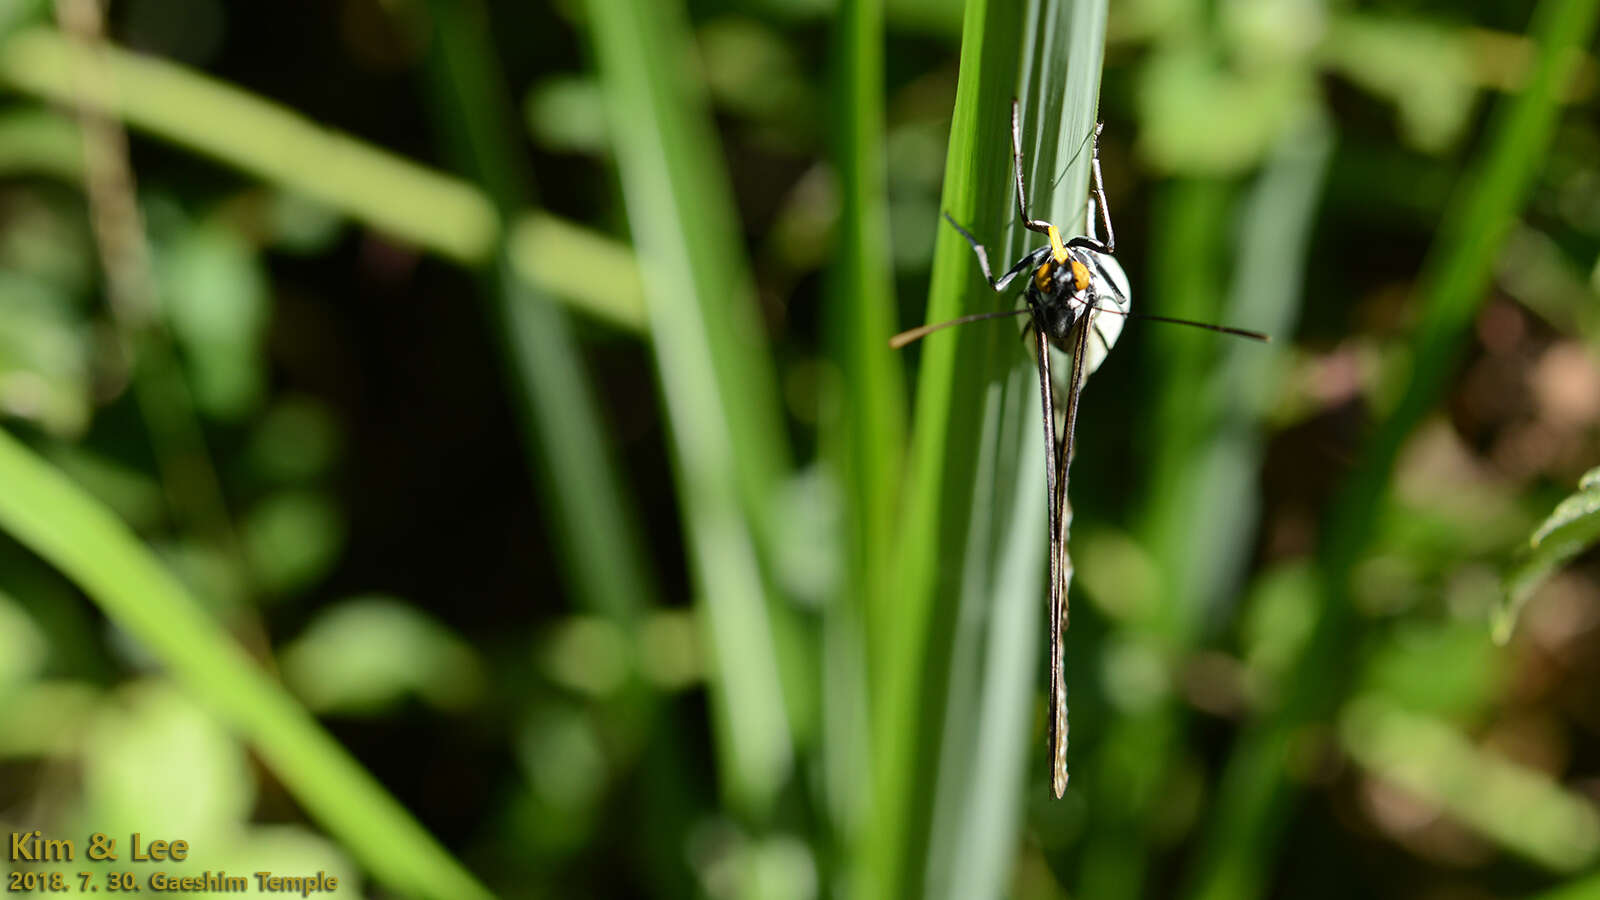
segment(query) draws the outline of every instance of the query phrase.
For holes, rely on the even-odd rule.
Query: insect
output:
[[[1022,315],[1031,317],[1025,330],[1034,334],[1045,441],[1050,588],[1048,613],[1050,658],[1047,728],[1053,793],[1059,799],[1067,786],[1067,707],[1062,655],[1063,634],[1068,625],[1067,579],[1071,572],[1066,535],[1070,524],[1066,489],[1082,385],[1115,343],[1125,319],[1134,318],[1188,325],[1265,342],[1271,338],[1258,332],[1186,320],[1131,312],[1130,290],[1126,276],[1114,258],[1115,240],[1101,175],[1098,140],[1104,123],[1095,126],[1091,156],[1092,194],[1087,206],[1086,235],[1064,240],[1056,225],[1030,217],[1024,180],[1018,103],[1013,99],[1011,129],[1018,215],[1024,228],[1047,236],[1048,243],[1026,254],[997,279],[992,275],[985,247],[946,212],[944,217],[972,247],[986,281],[996,293],[1003,293],[1016,278],[1026,276],[1022,308],[974,314],[905,331],[889,341],[896,349],[943,328],[983,320]],[[1064,384],[1052,369],[1051,347],[1070,356]],[[1102,242],[1095,227],[1096,212],[1106,233]],[[1064,395],[1064,408],[1055,395],[1058,390]]]

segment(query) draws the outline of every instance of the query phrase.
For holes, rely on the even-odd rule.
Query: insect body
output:
[[[1068,623],[1067,584],[1071,566],[1066,549],[1068,524],[1066,485],[1074,438],[1079,396],[1088,360],[1090,335],[1096,336],[1101,360],[1117,335],[1096,330],[1102,297],[1115,308],[1106,311],[1127,315],[1130,306],[1125,278],[1111,256],[1116,245],[1102,186],[1098,154],[1100,126],[1096,127],[1091,161],[1095,199],[1088,220],[1092,230],[1095,206],[1105,223],[1106,241],[1090,235],[1064,241],[1056,225],[1029,217],[1023,176],[1018,105],[1012,102],[1012,137],[1019,217],[1027,229],[1047,235],[1048,243],[1027,254],[997,280],[992,276],[984,247],[946,213],[946,218],[973,248],[986,280],[996,292],[1003,292],[1018,275],[1028,274],[1024,297],[1035,337],[1046,451],[1047,510],[1050,530],[1048,627],[1050,636],[1049,707],[1047,726],[1053,794],[1063,796],[1068,778],[1066,759],[1068,724],[1062,653],[1063,633]],[[1071,354],[1070,373],[1066,380],[1065,410],[1056,411],[1050,346]]]
[[[1263,341],[1269,340],[1265,334],[1203,323],[1132,313],[1127,278],[1113,256],[1116,242],[1104,193],[1098,153],[1099,124],[1094,131],[1091,164],[1093,194],[1085,216],[1088,235],[1064,240],[1056,225],[1029,217],[1023,174],[1018,104],[1012,101],[1012,141],[1019,218],[1027,229],[1047,236],[1047,243],[1028,253],[997,279],[992,274],[984,246],[946,212],[945,219],[969,242],[987,282],[998,293],[1004,293],[1016,278],[1026,275],[1023,309],[981,313],[913,329],[896,336],[890,343],[897,348],[945,327],[986,319],[1026,314],[1035,339],[1046,453],[1046,474],[1050,581],[1047,625],[1050,637],[1048,739],[1053,794],[1063,796],[1068,778],[1066,759],[1068,724],[1062,657],[1063,633],[1068,623],[1067,583],[1072,567],[1067,552],[1067,532],[1070,520],[1066,489],[1068,468],[1072,455],[1080,392],[1085,377],[1097,368],[1119,336],[1123,319],[1140,318],[1184,324]],[[1095,233],[1096,213],[1105,230],[1104,242]],[[1070,358],[1053,364],[1052,348]],[[1065,378],[1058,378],[1052,367],[1065,363]]]

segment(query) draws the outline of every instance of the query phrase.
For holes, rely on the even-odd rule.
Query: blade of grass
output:
[[[593,390],[566,316],[539,292],[509,276],[511,264],[503,241],[496,253],[498,264],[485,269],[480,289],[505,342],[503,352],[514,394],[518,397],[531,466],[552,503],[551,528],[563,548],[560,555],[581,606],[608,617],[633,635],[641,611],[660,601],[631,504],[602,427]],[[456,146],[455,154],[507,217],[524,206],[532,190],[533,178],[510,136],[515,134],[509,97],[501,83],[481,4],[430,2],[436,37],[427,69],[433,83],[435,117]]]
[[[1218,321],[1257,329],[1274,337],[1270,346],[1223,337],[1213,342],[1221,358],[1204,381],[1213,412],[1201,445],[1189,452],[1168,454],[1163,463],[1176,472],[1187,470],[1199,493],[1172,497],[1174,518],[1188,522],[1154,531],[1190,543],[1185,570],[1173,583],[1194,583],[1192,603],[1178,633],[1183,640],[1196,641],[1207,628],[1226,618],[1228,603],[1247,564],[1260,503],[1258,475],[1262,451],[1260,418],[1276,399],[1276,370],[1282,365],[1298,321],[1307,257],[1335,138],[1322,115],[1312,113],[1302,125],[1285,134],[1243,200],[1232,283]],[[1166,377],[1168,388],[1175,396],[1185,391],[1184,374],[1175,371]],[[1241,513],[1223,521],[1214,515],[1217,509],[1239,509]]]
[[[1003,896],[1012,872],[1024,787],[1042,786],[1043,766],[1028,776],[1027,762],[1043,758],[1033,715],[1042,684],[1037,663],[1047,639],[1044,551],[1048,544],[1040,406],[1034,360],[1007,327],[998,327],[1000,363],[1010,368],[1003,390],[988,397],[982,447],[965,516],[972,524],[951,645],[934,654],[950,662],[936,796],[923,862],[927,895],[954,898]],[[1091,159],[1085,141],[1095,126],[1104,47],[1107,4],[1101,0],[1032,0],[1026,5],[1017,51],[1026,176],[1032,212],[1058,224],[1069,237],[1083,232]],[[1009,232],[1007,261],[1031,249],[1037,237],[1014,224],[1014,203],[1003,205]],[[978,292],[992,304],[1004,303],[975,279]],[[1009,129],[989,138],[1009,147]]]
[[[1563,788],[1549,774],[1480,747],[1449,723],[1408,711],[1379,695],[1357,697],[1341,712],[1339,724],[1341,744],[1357,763],[1532,863],[1555,872],[1569,874],[1590,867],[1600,855],[1600,815],[1585,795]]]
[[[1029,369],[1013,367],[985,400],[980,447],[967,512],[973,517],[950,627],[938,630],[945,642],[931,654],[928,669],[942,669],[946,691],[927,700],[943,707],[938,743],[931,813],[927,824],[914,832],[909,862],[916,866],[924,897],[1002,897],[1013,861],[1024,785],[1040,783],[1024,776],[1028,759],[1041,759],[1035,700],[1039,695],[1038,661],[1046,638],[1043,627],[1045,502],[1040,488],[1045,457],[1038,422],[1037,376]],[[1028,364],[1028,356],[1007,339],[999,350],[1016,349]]]
[[[504,337],[508,382],[519,397],[530,461],[555,509],[550,517],[579,606],[609,619],[637,643],[644,615],[660,603],[661,595],[640,534],[639,519],[603,429],[592,386],[566,315],[535,288],[546,268],[520,267],[522,282],[509,276],[515,242],[532,238],[526,224],[507,236],[497,267],[480,275],[480,287]],[[525,204],[535,187],[534,176],[513,136],[510,98],[503,83],[484,4],[462,0],[429,0],[435,35],[429,66],[436,117],[462,163],[506,215]],[[667,728],[658,694],[641,677],[624,696],[624,715],[649,735],[650,757],[639,777],[672,782],[671,786],[652,785],[645,792],[650,833],[686,831],[693,806],[682,802],[661,802],[661,794],[684,790],[683,754],[674,747],[682,739]],[[586,275],[601,273],[608,288],[621,289],[633,259],[596,244]],[[646,851],[654,867],[652,887],[658,896],[670,896],[685,872],[677,859],[662,861]],[[636,293],[642,314],[642,284],[628,286]]]
[[[867,672],[863,641],[866,614],[873,599],[887,596],[893,582],[893,530],[905,450],[905,386],[898,359],[887,343],[894,330],[895,295],[890,258],[885,147],[883,0],[843,0],[834,36],[833,86],[837,124],[833,150],[841,187],[841,213],[826,311],[831,354],[844,378],[831,384],[821,444],[841,486],[844,503],[846,579],[823,612],[826,727],[823,749],[832,818],[842,844],[849,844],[859,826],[868,783],[867,690],[876,682]]]
[[[644,288],[633,254],[627,246],[611,238],[541,211],[523,211],[507,236],[506,255],[517,276],[537,291],[627,331],[642,332],[646,329]],[[604,278],[595,278],[596,273],[605,273]]]
[[[501,222],[491,202],[477,188],[316,124],[290,110],[176,64],[105,45],[99,58],[117,89],[107,111],[134,127],[326,204],[379,230],[470,266],[487,262],[494,254]],[[580,309],[632,330],[642,329],[644,314],[633,263],[625,249],[591,232],[545,214],[534,213],[520,219],[512,256],[518,267],[536,272],[535,286]],[[0,85],[48,100],[69,104],[75,99],[71,73],[84,54],[54,30],[35,27],[23,30],[0,45]],[[587,266],[598,260],[611,260],[615,279],[595,280]],[[60,162],[45,166],[55,174],[69,174]],[[574,255],[574,246],[589,252]]]
[[[108,47],[101,60],[117,87],[112,113],[139,128],[154,132],[306,194],[397,236],[466,263],[486,258],[498,225],[491,204],[470,186],[385,153],[376,153],[343,135],[312,125],[293,112],[235,88],[203,79],[171,63]],[[84,53],[52,30],[36,28],[20,31],[0,50],[0,81],[15,89],[60,102],[72,101],[72,69],[85,63]]]
[[[883,686],[873,709],[874,805],[863,858],[864,897],[912,896],[920,893],[933,792],[920,780],[939,756],[935,745],[943,726],[943,697],[949,668],[937,650],[950,642],[947,594],[960,580],[941,571],[941,551],[961,552],[967,539],[962,498],[969,496],[975,482],[984,392],[1000,377],[993,362],[997,333],[956,330],[924,342],[912,447],[912,473],[901,544],[902,595],[882,599],[895,607],[891,614],[869,616],[869,623],[885,622],[869,631],[869,653]],[[992,136],[1003,134],[1016,79],[1016,42],[1022,18],[1014,4],[968,3],[942,202],[943,209],[982,233],[999,235],[999,215],[1009,193],[1003,165],[1009,153],[996,151]],[[940,321],[992,306],[995,301],[970,290],[978,277],[967,247],[939,227],[927,321]]]
[[[591,28],[628,211],[643,272],[658,375],[670,421],[676,473],[697,590],[709,636],[714,726],[724,798],[735,811],[758,821],[766,817],[792,763],[790,728],[776,654],[783,646],[773,627],[782,610],[768,600],[757,546],[773,551],[772,502],[791,465],[772,368],[743,255],[729,185],[721,168],[705,100],[683,62],[692,58],[682,3],[657,0],[590,0]]]
[[[1148,336],[1152,366],[1160,384],[1148,424],[1147,443],[1151,446],[1149,499],[1142,528],[1151,551],[1166,574],[1167,598],[1146,610],[1152,618],[1139,624],[1165,645],[1173,647],[1193,636],[1211,596],[1196,596],[1193,534],[1181,529],[1194,523],[1191,499],[1202,487],[1193,467],[1221,410],[1214,396],[1196,396],[1196,386],[1211,383],[1220,339],[1190,329],[1157,327]],[[1182,176],[1162,186],[1151,220],[1157,224],[1152,240],[1152,282],[1149,294],[1151,312],[1198,321],[1220,321],[1226,283],[1219,269],[1230,256],[1230,223],[1235,220],[1239,190],[1230,179]],[[1219,511],[1211,509],[1205,521],[1214,521]],[[1260,354],[1260,347],[1243,348]]]
[[[143,644],[185,688],[204,701],[244,739],[250,742],[274,774],[328,832],[338,838],[378,879],[399,892],[449,899],[491,896],[380,784],[226,633],[134,537],[125,525],[4,430],[0,432],[0,528],[62,571],[98,604],[108,618]]]
[[[1024,760],[1032,757],[1031,715],[1040,631],[1046,522],[1036,380],[1029,355],[1010,328],[980,326],[940,333],[924,341],[908,500],[902,527],[899,590],[885,597],[894,612],[877,618],[868,644],[884,683],[873,711],[874,805],[862,872],[862,897],[896,897],[943,891],[980,896],[1000,891],[1017,824],[1017,794]],[[1015,222],[1009,139],[1011,99],[1020,93],[1025,103],[1025,144],[1036,208],[1073,233],[1081,226],[1088,157],[1080,157],[1057,193],[1049,193],[1061,164],[1091,131],[1098,89],[1106,5],[1097,2],[1008,4],[968,3],[942,206],[987,242],[994,260],[1018,252],[1023,236]],[[934,322],[1009,305],[984,287],[970,250],[954,231],[940,227],[927,318]],[[919,780],[937,771],[933,792]]]
[[[1534,11],[1530,32],[1539,52],[1525,90],[1502,102],[1491,125],[1488,148],[1450,205],[1419,282],[1424,317],[1417,336],[1410,379],[1396,408],[1387,416],[1333,508],[1319,544],[1320,590],[1317,622],[1308,646],[1287,677],[1283,705],[1241,737],[1225,768],[1216,817],[1200,855],[1191,894],[1209,900],[1257,896],[1264,890],[1275,839],[1290,808],[1290,789],[1284,777],[1289,745],[1305,725],[1328,718],[1342,692],[1351,638],[1359,628],[1349,601],[1350,572],[1366,550],[1385,504],[1394,463],[1405,440],[1440,399],[1487,287],[1498,249],[1531,188],[1554,133],[1560,102],[1577,58],[1592,39],[1600,3],[1595,0],[1542,0]]]
[[[943,678],[932,684],[931,657],[949,638],[941,622],[940,588],[948,590],[952,580],[940,569],[941,552],[964,547],[967,531],[960,500],[972,490],[984,390],[1000,376],[990,356],[998,337],[993,331],[952,329],[923,341],[906,508],[902,521],[898,591],[877,601],[885,609],[868,613],[867,651],[878,682],[871,711],[872,801],[867,827],[863,829],[857,897],[892,898],[917,895],[923,861],[917,851],[932,802],[924,779],[942,726],[942,712]],[[1016,49],[1022,11],[1014,4],[974,0],[967,5],[942,200],[942,208],[980,233],[999,235],[1000,214],[1010,195],[1004,165],[1009,154],[993,137],[1005,133],[1016,76]],[[938,228],[927,321],[941,321],[994,306],[994,300],[970,290],[979,277],[968,247],[945,228]]]
[[[845,380],[837,398],[839,461],[852,531],[848,538],[852,578],[862,598],[884,598],[890,585],[890,541],[904,448],[904,386],[898,358],[887,345],[894,328],[895,304],[889,254],[884,141],[883,0],[844,0],[837,34],[839,118],[837,157],[842,191],[838,254],[829,301],[831,340]],[[874,616],[893,612],[880,605],[870,611]]]

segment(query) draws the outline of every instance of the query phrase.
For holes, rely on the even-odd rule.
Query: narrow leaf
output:
[[[642,270],[658,376],[671,425],[675,470],[691,562],[713,660],[712,700],[723,792],[731,807],[755,819],[765,818],[792,765],[791,726],[776,655],[785,643],[774,636],[784,611],[767,597],[760,548],[776,558],[775,490],[786,479],[790,460],[772,366],[745,263],[731,196],[704,100],[682,62],[691,55],[685,10],[678,0],[589,0],[591,26],[622,184]]]
[[[1514,630],[1517,619],[1528,598],[1557,569],[1600,540],[1600,466],[1586,473],[1580,481],[1579,491],[1564,499],[1530,537],[1506,575],[1504,602],[1496,611],[1493,623],[1493,634],[1497,643],[1506,644]]]
[[[68,575],[97,603],[108,618],[142,643],[188,689],[261,754],[262,759],[308,812],[384,882],[399,892],[442,898],[488,898],[491,894],[417,823],[399,803],[210,617],[119,520],[5,431],[0,433],[0,528]]]

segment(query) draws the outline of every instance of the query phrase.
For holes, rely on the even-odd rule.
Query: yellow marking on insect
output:
[[[1053,274],[1055,264],[1052,260],[1047,260],[1037,268],[1034,277],[1035,286],[1040,292],[1048,291]]]
[[[1090,277],[1088,269],[1078,260],[1073,259],[1070,264],[1075,290],[1081,292],[1087,289],[1089,283]]]
[[[1051,246],[1053,259],[1058,264],[1067,262],[1068,258],[1068,252],[1061,239],[1060,233],[1056,227],[1052,225],[1047,227],[1047,232]]]

